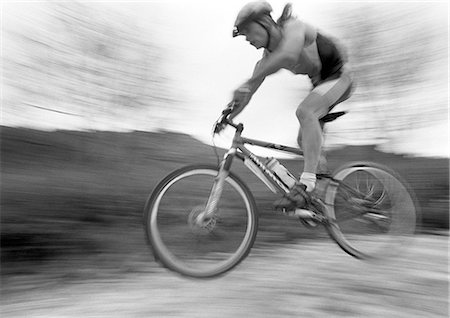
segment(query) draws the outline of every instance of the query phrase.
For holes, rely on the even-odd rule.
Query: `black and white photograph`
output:
[[[1,237],[0,316],[6,318],[39,317],[113,317],[248,318],[333,317],[396,318],[449,317],[449,164],[450,152],[449,99],[449,1],[295,0],[243,0],[217,1],[195,0],[45,0],[5,1],[0,4],[1,37],[0,174],[0,231]]]

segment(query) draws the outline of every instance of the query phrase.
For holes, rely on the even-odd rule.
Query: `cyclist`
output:
[[[299,180],[287,196],[277,200],[274,204],[276,208],[284,209],[303,208],[310,197],[309,194],[314,190],[316,181],[316,172],[319,162],[323,140],[322,129],[319,119],[326,115],[334,106],[350,97],[352,85],[352,79],[348,71],[344,67],[346,59],[344,54],[330,38],[317,31],[316,29],[293,16],[291,3],[285,6],[279,19],[275,22],[271,16],[272,9],[270,3],[263,1],[249,3],[242,8],[238,14],[234,27],[233,36],[243,35],[250,44],[258,49],[264,48],[262,59],[256,64],[251,78],[234,91],[233,100],[236,106],[231,118],[235,117],[243,110],[266,77],[282,69],[286,69],[295,74],[301,74],[308,75],[312,82],[312,90],[300,104],[295,112],[300,124],[300,128],[297,140],[304,153],[304,169]]]

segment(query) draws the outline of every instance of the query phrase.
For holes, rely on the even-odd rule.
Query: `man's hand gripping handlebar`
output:
[[[232,121],[229,117],[232,113],[236,110],[237,106],[235,102],[230,102],[227,106],[222,112],[221,116],[219,118],[216,122],[214,126],[214,134],[218,134],[228,125],[230,125],[234,127],[238,127]]]

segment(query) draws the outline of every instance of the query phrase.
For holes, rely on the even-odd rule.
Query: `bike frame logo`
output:
[[[290,190],[280,181],[278,179],[273,172],[264,165],[256,156],[251,153],[249,153],[249,158],[266,174],[282,189],[286,191],[286,192]]]

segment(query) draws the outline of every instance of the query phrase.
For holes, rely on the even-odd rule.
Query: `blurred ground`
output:
[[[204,317],[337,317],[448,317],[448,273],[447,262],[448,238],[437,236],[421,236],[416,239],[416,244],[398,258],[382,264],[372,264],[356,260],[344,253],[331,241],[320,242],[305,240],[290,244],[276,244],[253,250],[252,254],[237,268],[225,276],[210,280],[196,280],[183,278],[159,268],[139,273],[123,274],[106,279],[89,279],[57,284],[49,279],[47,285],[28,280],[26,289],[2,295],[2,317]]]
[[[329,154],[329,167],[334,168],[349,160],[368,160],[386,164],[400,173],[412,186],[422,209],[423,223],[417,243],[405,257],[390,263],[374,266],[354,260],[329,240],[323,231],[308,231],[297,222],[272,212],[271,204],[275,197],[253,176],[238,163],[233,167],[254,193],[260,213],[260,227],[254,252],[240,267],[225,277],[209,281],[186,280],[162,269],[155,263],[146,244],[141,219],[142,211],[146,198],[158,181],[169,172],[184,165],[201,162],[215,164],[215,158],[211,148],[185,135],[169,133],[47,132],[1,127],[1,244],[2,312],[4,317],[117,316],[215,316],[262,316],[265,312],[270,316],[286,316],[302,313],[306,316],[372,316],[401,317],[446,316],[448,289],[447,260],[448,244],[448,159],[407,158],[378,152],[371,147],[352,147]],[[297,162],[285,162],[292,171],[300,170]],[[444,234],[429,236],[424,233]]]

